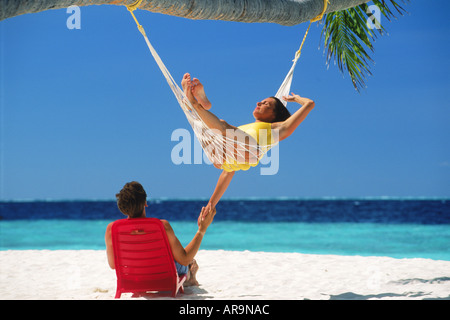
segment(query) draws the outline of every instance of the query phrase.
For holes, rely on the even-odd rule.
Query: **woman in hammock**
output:
[[[267,133],[267,139],[269,144],[273,144],[285,139],[290,136],[315,106],[314,101],[300,96],[293,93],[287,96],[283,96],[283,99],[288,102],[296,102],[302,106],[292,116],[282,102],[278,99],[274,97],[267,98],[257,104],[253,112],[255,122],[251,124],[239,127],[235,127],[220,119],[210,112],[211,104],[206,95],[203,86],[197,78],[191,79],[190,74],[186,73],[183,77],[181,84],[186,95],[191,104],[208,127],[211,129],[219,130],[224,136],[231,131],[240,139],[239,136],[244,138],[239,141],[254,141],[259,142],[259,136],[250,133],[250,130],[256,130],[265,129]],[[219,164],[213,163],[216,167],[224,169],[220,176],[215,189],[206,208],[212,210],[216,205],[228,187],[234,175],[235,170],[227,170],[226,163]],[[247,154],[245,160],[255,166],[255,161]],[[278,141],[273,141],[271,133],[276,131],[278,134]]]

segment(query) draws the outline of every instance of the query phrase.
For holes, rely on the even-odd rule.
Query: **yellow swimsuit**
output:
[[[261,122],[255,122],[237,127],[255,139],[259,146],[269,146],[273,144],[271,130],[271,123]],[[223,163],[221,169],[229,172],[241,170],[247,170],[251,167],[258,165],[259,161],[263,156],[265,154],[261,154],[257,162],[255,163],[240,163],[233,159],[227,159],[227,161]]]

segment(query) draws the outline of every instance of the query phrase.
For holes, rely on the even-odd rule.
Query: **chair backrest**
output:
[[[112,226],[112,241],[113,245],[115,266],[117,278],[117,292],[119,296],[124,292],[167,291],[172,291],[177,287],[178,278],[173,257],[164,227],[161,221],[155,218],[140,218],[138,219],[123,219],[115,221]]]

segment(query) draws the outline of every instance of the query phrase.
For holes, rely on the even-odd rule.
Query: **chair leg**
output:
[[[184,294],[184,282],[186,281],[187,277],[187,275],[183,275],[182,277],[178,279],[177,290],[178,292],[178,288],[182,294],[183,292]]]

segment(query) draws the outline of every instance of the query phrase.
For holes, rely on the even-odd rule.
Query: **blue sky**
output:
[[[150,197],[209,198],[221,171],[207,164],[174,165],[170,152],[178,142],[170,140],[174,129],[190,127],[126,9],[115,6],[81,7],[81,30],[66,28],[67,10],[54,10],[0,21],[1,65],[1,199],[112,199],[125,182],[135,180],[142,182]],[[450,197],[450,114],[448,94],[450,88],[449,41],[450,28],[447,15],[450,5],[447,1],[413,1],[407,7],[409,14],[391,22],[381,19],[390,35],[378,37],[375,43],[373,75],[366,80],[367,88],[359,94],[354,90],[347,75],[343,76],[333,64],[327,69],[320,39],[321,26],[312,26],[295,73],[292,91],[315,100],[317,106],[292,136],[280,144],[280,163],[277,175],[261,176],[259,168],[237,173],[225,197],[364,197],[368,196],[417,197]],[[180,79],[186,71],[201,79],[213,104],[211,111],[235,126],[253,121],[252,112],[256,102],[275,94],[288,70],[308,24],[287,27],[271,24],[248,24],[218,21],[194,21],[137,10],[137,15],[153,44],[175,79]],[[289,104],[292,113],[299,105]]]

